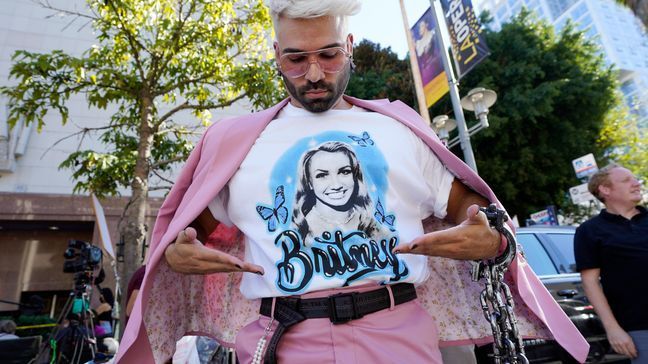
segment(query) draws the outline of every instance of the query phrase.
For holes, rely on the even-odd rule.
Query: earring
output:
[[[356,67],[356,66],[354,62],[353,56],[351,56],[350,59],[350,68],[351,72],[355,72],[354,71]]]

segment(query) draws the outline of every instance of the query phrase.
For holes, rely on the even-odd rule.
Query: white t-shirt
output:
[[[374,281],[381,283],[407,282],[418,283],[428,278],[426,257],[415,255],[394,255],[391,250],[401,242],[406,243],[423,234],[421,221],[433,214],[440,218],[445,217],[449,194],[454,177],[423,142],[408,127],[384,115],[355,107],[348,110],[332,110],[315,114],[288,104],[260,135],[237,171],[217,198],[209,204],[209,209],[217,220],[228,225],[236,225],[245,235],[245,260],[264,267],[265,275],[244,274],[240,288],[245,298],[256,298],[301,294],[311,291],[364,284]]]

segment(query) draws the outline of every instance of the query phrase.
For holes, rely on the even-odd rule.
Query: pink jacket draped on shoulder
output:
[[[258,317],[259,301],[246,300],[238,290],[241,274],[185,275],[173,272],[164,259],[164,248],[206,208],[233,175],[264,128],[289,101],[285,100],[269,109],[245,116],[220,121],[207,130],[188,159],[173,188],[160,209],[151,238],[151,251],[143,284],[121,343],[117,359],[119,363],[162,363],[172,356],[176,341],[186,334],[202,334],[216,338],[224,345],[231,345],[239,329]],[[439,258],[429,258],[431,278],[418,288],[420,301],[438,323],[441,346],[492,342],[490,327],[483,315],[478,298],[484,284],[470,281],[470,262]],[[513,291],[521,333],[525,336],[554,338],[579,361],[584,361],[588,352],[588,344],[532,271],[524,258],[519,254],[511,265],[506,278]],[[499,203],[491,190],[481,178],[440,143],[437,137],[417,113],[400,101],[390,102],[386,100],[367,101],[344,96],[346,100],[357,106],[392,117],[406,125],[425,142],[453,174],[467,185],[493,202]],[[218,244],[218,249],[243,258],[244,248],[240,241],[223,241]],[[429,231],[445,227],[444,222],[425,220],[425,229]]]

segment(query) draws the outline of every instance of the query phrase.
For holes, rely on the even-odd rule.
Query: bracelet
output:
[[[484,212],[491,228],[496,229],[507,241],[506,249],[500,255],[493,259],[493,263],[498,266],[503,264],[507,266],[511,263],[516,253],[516,245],[517,243],[515,238],[511,233],[503,224],[510,219],[503,209],[500,209],[493,203],[486,207],[479,207],[480,211]]]

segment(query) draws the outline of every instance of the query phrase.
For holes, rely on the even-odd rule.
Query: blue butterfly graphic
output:
[[[395,217],[394,215],[386,215],[383,206],[380,201],[379,199],[376,205],[376,210],[374,214],[374,216],[381,224],[386,225],[390,230],[391,231],[395,231],[394,227]]]
[[[369,145],[374,145],[374,141],[370,138],[369,134],[365,131],[364,133],[363,131],[362,137],[360,137],[349,135],[348,137],[350,138],[359,145],[363,147],[365,147]]]
[[[285,224],[287,220],[288,214],[287,207],[283,206],[285,201],[284,190],[284,186],[278,186],[275,193],[274,207],[270,207],[260,204],[256,205],[256,210],[263,220],[266,220],[268,223],[267,227],[270,232],[274,232],[277,228],[278,223]]]

